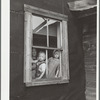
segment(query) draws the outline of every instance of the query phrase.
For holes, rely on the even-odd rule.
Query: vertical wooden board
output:
[[[10,25],[13,27],[10,27],[10,52],[18,52],[19,50],[19,46],[18,42],[19,38],[18,37],[18,32],[17,34],[18,30],[18,25],[17,21],[18,23],[18,18],[17,14],[11,12],[10,14],[11,18],[10,17],[11,21],[10,19]],[[16,43],[16,41],[17,41],[17,42]]]
[[[46,9],[57,12],[62,13],[62,0],[55,0],[57,1],[51,0],[41,0],[43,1],[39,0],[10,0],[10,5],[11,3],[10,8],[10,9],[14,11],[23,11],[23,5],[26,4],[27,4],[41,8]],[[55,4],[56,4],[56,5],[55,6]],[[45,6],[44,7],[44,5],[45,5]]]
[[[68,34],[67,21],[62,21],[62,29],[63,27],[62,32],[63,30],[62,35],[62,40],[63,44],[62,42],[63,51],[62,55],[63,59],[62,64],[63,62],[63,78],[65,79],[69,79],[69,60],[68,56],[69,58],[68,49]]]
[[[23,68],[23,62],[22,64],[23,60],[23,55],[18,53],[10,53],[11,57],[10,55],[10,93],[11,91],[10,96],[17,95],[22,95],[20,93],[23,91],[24,92],[23,86],[24,88],[23,79],[23,70],[22,72]]]
[[[25,12],[25,20],[23,21],[25,21],[24,25],[25,23],[24,31],[25,35],[24,33],[25,37],[24,35],[24,82],[31,82],[32,79],[31,74],[31,54],[32,40],[32,30],[31,26],[32,28],[31,22],[32,14],[28,12]]]
[[[18,14],[18,23],[17,21],[18,25],[18,32],[17,30],[19,41],[18,42],[19,48],[18,48],[20,52],[24,53],[24,44],[23,46],[24,42],[24,13],[22,14]]]

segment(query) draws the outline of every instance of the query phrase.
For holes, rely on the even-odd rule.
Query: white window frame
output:
[[[25,13],[24,18],[24,82],[26,85],[27,86],[33,86],[46,85],[55,84],[68,83],[69,81],[69,64],[68,43],[68,30],[67,25],[68,17],[69,16],[58,13],[47,10],[46,10],[32,6],[24,4],[24,9]],[[61,21],[61,25],[60,26],[62,27],[60,27],[62,35],[61,34],[62,38],[62,47],[58,49],[64,50],[62,51],[61,64],[62,72],[62,76],[61,78],[47,79],[32,80],[31,74],[30,70],[31,71],[30,67],[31,65],[31,55],[32,39],[32,25],[31,21],[32,17],[32,14],[36,14],[37,15],[46,17],[54,19],[59,20]],[[49,49],[47,48],[45,47],[45,49]]]

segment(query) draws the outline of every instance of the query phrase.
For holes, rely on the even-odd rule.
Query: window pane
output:
[[[33,36],[33,45],[38,46],[47,46],[47,20],[45,18],[36,16],[33,15],[32,18],[32,22]]]
[[[38,49],[32,48],[32,79],[45,79],[46,77],[46,50],[40,49]]]
[[[60,43],[60,37],[59,39],[60,35],[60,27],[58,26],[60,26],[59,22],[55,21],[57,20],[51,20],[50,18],[48,22],[49,32],[49,47],[55,47],[55,48],[59,47]]]
[[[48,78],[52,78],[50,79],[55,78],[59,78],[60,76],[61,67],[60,69],[61,65],[60,58],[60,51],[58,50],[48,50],[48,58],[49,56],[48,61]]]
[[[61,75],[61,51],[57,50],[50,50],[38,49],[32,48],[32,65],[31,63],[32,67],[31,65],[32,73],[32,79],[45,79],[47,78],[50,79],[63,77]],[[42,55],[42,59],[41,57]]]

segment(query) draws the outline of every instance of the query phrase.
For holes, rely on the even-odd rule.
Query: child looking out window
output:
[[[48,63],[48,78],[55,78],[59,77],[60,65],[60,58],[59,60],[60,56],[60,51],[58,50],[54,50],[53,53],[53,57],[49,58]]]
[[[37,52],[35,48],[32,48],[32,78],[33,80],[36,76],[36,66],[38,65],[36,65],[38,61],[37,58]]]

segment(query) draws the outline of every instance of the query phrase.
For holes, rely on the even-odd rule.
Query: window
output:
[[[51,84],[55,84],[68,83],[69,81],[69,69],[68,50],[68,45],[67,20],[67,16],[62,14],[57,13],[50,11],[42,9],[27,5],[24,5],[25,15],[24,26],[25,24],[24,31],[24,83],[28,86],[44,85]]]

